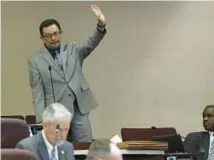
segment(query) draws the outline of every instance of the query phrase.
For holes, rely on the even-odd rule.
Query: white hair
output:
[[[101,140],[94,140],[90,146],[88,154],[86,160],[94,160],[101,159],[108,156],[120,156],[122,155],[120,150],[117,146],[117,145],[113,143],[109,140],[99,139]]]
[[[61,105],[63,104],[58,103],[54,103],[50,105],[46,107],[46,108],[43,114],[43,122],[53,122],[56,118],[63,117],[70,117],[70,119],[72,119],[72,115],[65,106]]]

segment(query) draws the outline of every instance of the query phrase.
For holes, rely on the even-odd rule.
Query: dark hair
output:
[[[55,24],[61,32],[61,27],[58,21],[54,19],[47,19],[45,20],[41,23],[39,28],[40,34],[41,35],[43,35],[43,28],[50,26]]]
[[[207,110],[209,108],[213,108],[214,110],[214,105],[207,105],[204,110]]]

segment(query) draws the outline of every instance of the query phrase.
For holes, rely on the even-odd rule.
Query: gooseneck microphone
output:
[[[52,87],[52,91],[53,95],[54,103],[56,102],[55,99],[55,95],[53,85],[52,72],[51,73],[52,68],[53,67],[49,66],[48,67],[50,73],[51,83]]]

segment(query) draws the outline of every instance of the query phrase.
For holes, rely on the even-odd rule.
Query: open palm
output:
[[[95,4],[96,5],[91,5],[91,8],[97,18],[100,24],[101,23],[103,25],[107,24],[106,23],[105,17],[103,13],[101,11],[99,7]]]

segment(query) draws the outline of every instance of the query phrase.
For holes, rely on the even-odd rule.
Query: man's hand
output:
[[[105,26],[106,25],[106,21],[104,16],[100,9],[97,5],[91,5],[91,8],[97,18],[98,22],[98,25],[101,26]]]

